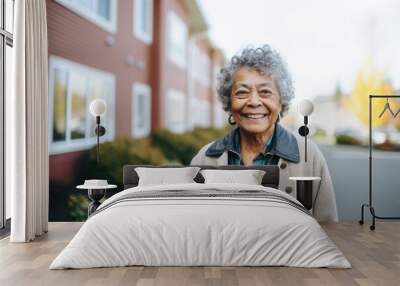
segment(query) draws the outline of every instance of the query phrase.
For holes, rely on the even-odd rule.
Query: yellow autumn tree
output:
[[[360,70],[358,74],[352,91],[350,96],[344,103],[347,108],[353,112],[364,125],[368,126],[369,122],[369,95],[390,95],[394,93],[394,90],[390,83],[384,79],[383,73],[375,69],[369,68]],[[387,110],[381,118],[378,117],[383,110],[387,101],[385,98],[380,99],[372,99],[372,126],[377,127],[385,125],[392,119],[392,115]],[[399,101],[395,99],[389,99],[388,101],[393,112],[397,112],[400,106]]]

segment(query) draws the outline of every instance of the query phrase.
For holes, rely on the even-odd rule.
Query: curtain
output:
[[[28,242],[48,231],[48,128],[47,124],[48,108],[48,66],[46,6],[45,0],[17,0],[15,4],[15,26],[14,51],[13,96],[9,100],[6,116],[7,127],[6,132],[6,161],[9,168],[7,186],[11,188],[11,231],[10,242]]]

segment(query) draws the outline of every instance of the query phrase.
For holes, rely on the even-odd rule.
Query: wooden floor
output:
[[[0,241],[0,286],[35,285],[71,286],[80,285],[138,285],[142,286],[159,285],[175,286],[182,285],[225,285],[229,286],[240,285],[350,285],[400,285],[400,223],[379,222],[375,231],[370,231],[367,225],[361,226],[357,224],[345,223],[324,226],[324,228],[346,256],[352,264],[353,268],[348,270],[332,269],[311,269],[280,267],[131,267],[76,270],[48,270],[49,264],[73,236],[82,224],[78,223],[50,223],[49,233],[31,243],[23,244],[10,244],[8,237]]]

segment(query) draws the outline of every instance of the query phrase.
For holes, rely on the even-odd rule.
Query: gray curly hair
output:
[[[277,51],[273,50],[269,45],[265,45],[257,48],[247,48],[242,51],[241,54],[233,56],[230,62],[224,67],[220,71],[217,81],[217,91],[225,111],[229,112],[231,107],[231,91],[233,83],[233,75],[239,68],[244,67],[252,68],[263,74],[266,74],[274,80],[278,90],[282,107],[280,114],[281,118],[289,108],[291,100],[294,98],[294,92],[293,83],[285,62]]]

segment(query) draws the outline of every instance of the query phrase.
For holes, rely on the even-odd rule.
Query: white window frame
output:
[[[188,29],[184,21],[173,11],[169,11],[167,18],[167,43],[166,47],[167,51],[167,56],[168,60],[183,69],[186,69],[187,63],[188,40],[189,38]],[[180,25],[184,32],[184,43],[183,52],[175,50],[172,41],[171,37],[176,34],[174,25]]]
[[[68,0],[53,0],[69,9],[78,15],[90,21],[100,27],[104,30],[108,32],[115,33],[117,32],[118,6],[118,0],[110,0],[111,5],[110,10],[110,20],[108,21],[94,13],[94,12],[87,9]]]
[[[91,102],[87,102],[86,107],[86,129],[85,138],[77,139],[70,139],[71,129],[68,121],[71,116],[71,87],[67,82],[67,96],[66,119],[66,140],[62,141],[53,142],[53,133],[54,87],[54,72],[56,68],[62,70],[84,74],[90,77],[102,78],[102,82],[107,82],[111,91],[111,95],[105,99],[107,105],[106,114],[101,117],[102,124],[106,129],[106,134],[100,138],[100,142],[112,141],[115,136],[115,108],[116,86],[115,74],[110,73],[87,66],[59,57],[51,55],[49,59],[49,87],[48,91],[49,95],[48,118],[48,131],[49,153],[50,155],[66,153],[89,149],[97,144],[97,140],[96,136],[92,137],[87,136],[90,131],[89,126],[89,120],[96,120],[90,113],[89,106]]]
[[[203,51],[194,43],[193,45],[190,45],[190,53],[189,53],[191,64],[189,73],[192,78],[206,87],[210,87],[210,77],[211,61],[208,54]]]
[[[132,87],[131,114],[131,131],[132,137],[137,138],[141,138],[146,137],[150,134],[151,130],[151,102],[152,104],[151,95],[151,86],[141,83],[134,83]],[[138,114],[137,110],[138,106],[138,96],[144,96],[146,99],[146,109],[144,113],[147,118],[144,119],[146,123],[146,127],[142,129],[136,128],[136,123],[138,119]]]
[[[189,73],[191,77],[195,80],[197,80],[198,68],[198,57],[199,51],[197,46],[195,42],[191,42],[193,43],[190,45],[189,44],[190,53],[189,51],[190,63],[190,68]]]
[[[185,100],[186,100],[184,93],[182,91],[174,89],[168,89],[166,98],[165,119],[165,125],[167,129],[174,133],[182,133],[186,131],[186,108],[187,108]],[[176,116],[178,113],[181,118],[179,123],[171,122],[171,115]],[[180,106],[178,106],[177,101],[182,101],[180,102],[182,110],[178,110]]]
[[[152,44],[153,38],[153,0],[133,0],[133,28],[134,36],[143,42],[148,45]],[[141,28],[140,30],[142,19],[144,16],[148,22],[149,27],[149,31],[143,31]],[[149,8],[149,13],[148,15],[144,15],[140,12],[143,10],[141,6],[145,1],[148,2]]]
[[[10,80],[14,71],[15,60],[13,56],[14,50],[13,44],[15,40],[15,38],[13,34],[15,30],[13,21],[15,13],[15,1],[9,0],[0,0],[0,66],[0,96],[1,100],[0,105],[0,116],[2,117],[0,125],[0,228],[3,228],[6,232],[10,231],[9,219],[11,218],[11,194],[10,181],[6,179],[10,176],[10,172],[9,164],[7,160],[8,149],[5,148],[13,145],[6,133],[7,126],[5,124],[12,112],[9,107],[12,100],[13,92],[13,84]]]
[[[210,75],[211,63],[208,54],[202,53],[200,58],[201,60],[201,69],[200,80],[206,88],[210,86]]]
[[[211,124],[211,104],[208,100],[204,100],[204,99],[199,101],[199,106],[200,112],[198,112],[198,122],[199,126],[204,127],[209,127]]]

